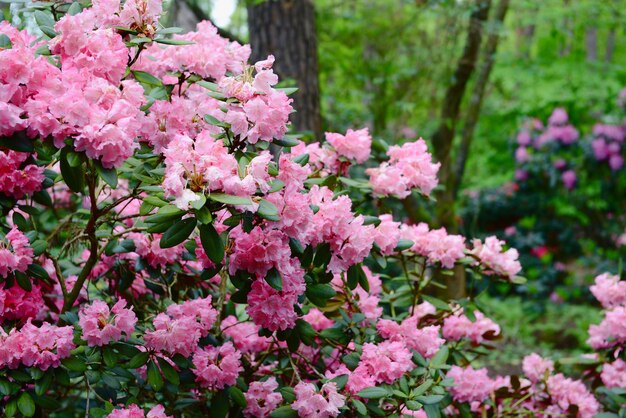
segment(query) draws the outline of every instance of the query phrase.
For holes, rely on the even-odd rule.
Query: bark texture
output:
[[[293,95],[295,112],[290,119],[296,131],[311,131],[316,139],[321,139],[322,130],[320,108],[320,99],[318,75],[318,60],[314,5],[312,0],[269,0],[259,4],[248,6],[248,22],[250,42],[252,49],[252,62],[264,59],[270,54],[274,55],[276,59],[274,69],[279,76],[281,80],[294,79],[299,90]]]
[[[485,92],[494,63],[502,26],[509,7],[509,0],[500,0],[490,21],[491,32],[488,35],[482,56],[482,60],[467,110],[463,127],[461,140],[454,170],[454,186],[453,191],[455,200],[457,198],[474,134],[481,108]]]
[[[436,220],[438,225],[446,228],[449,233],[453,234],[458,232],[454,194],[454,176],[451,152],[453,144],[462,101],[469,81],[474,72],[481,45],[483,26],[488,17],[491,0],[476,0],[474,8],[471,14],[464,49],[459,60],[450,85],[447,89],[440,116],[440,124],[432,139],[436,160],[442,164],[439,173],[440,182],[444,185],[443,190],[437,193]],[[465,296],[465,270],[460,266],[454,270],[454,276],[440,275],[440,279],[446,286],[446,298],[460,298]]]

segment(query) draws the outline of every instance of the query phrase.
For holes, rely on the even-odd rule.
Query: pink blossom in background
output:
[[[567,123],[568,121],[568,115],[565,109],[561,108],[555,108],[548,121],[550,126],[551,125],[563,125]]]
[[[530,145],[532,141],[532,140],[531,136],[529,132],[525,130],[521,130],[518,134],[516,138],[517,142],[520,147],[525,147]]]
[[[516,181],[518,181],[522,182],[527,180],[529,176],[527,171],[525,170],[518,169],[514,171],[516,172],[515,173],[514,177]]]
[[[530,156],[526,147],[521,146],[516,149],[515,156],[515,158],[518,163],[524,163],[529,161],[530,160]]]
[[[231,315],[223,320],[221,324],[222,333],[231,338],[236,348],[243,353],[257,353],[266,350],[269,346],[271,342],[271,339],[267,337],[258,336],[259,327],[251,322],[239,322],[235,316]]]
[[[552,398],[553,405],[557,406],[560,410],[559,412],[564,414],[572,404],[578,406],[578,416],[581,418],[592,418],[599,412],[600,406],[597,401],[582,382],[568,378],[559,373],[548,378],[547,383],[547,390]]]
[[[571,170],[566,170],[568,171],[563,172],[561,176],[561,179],[563,183],[565,188],[569,190],[573,189],[576,184],[577,178],[575,171]]]
[[[133,404],[126,408],[113,410],[110,414],[107,415],[107,418],[171,418],[174,416],[166,415],[165,410],[162,405],[158,405],[152,408],[146,416],[144,409],[139,408],[137,405]]]

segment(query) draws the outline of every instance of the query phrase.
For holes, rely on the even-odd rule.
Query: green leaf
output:
[[[160,243],[160,248],[170,248],[175,246],[183,242],[188,238],[195,228],[197,224],[197,220],[194,218],[187,218],[176,222],[171,226],[167,229],[161,238]]]
[[[257,212],[258,215],[263,218],[272,221],[278,221],[281,219],[278,215],[278,210],[276,206],[272,203],[264,199],[261,199]]]
[[[389,393],[387,389],[380,387],[371,387],[360,390],[356,395],[367,399],[377,399],[389,396]]]
[[[305,345],[312,346],[315,341],[316,332],[309,322],[301,319],[296,320],[296,329],[300,337],[300,339]]]
[[[24,131],[19,131],[10,136],[0,136],[0,146],[5,147],[12,150],[20,152],[34,152],[34,146],[32,142],[26,135]]]
[[[146,364],[149,358],[149,353],[145,352],[141,352],[132,357],[127,364],[127,368],[132,369],[136,369]]]
[[[115,366],[117,362],[118,358],[117,354],[115,352],[112,347],[108,346],[104,346],[103,349],[103,360],[107,367],[111,368]]]
[[[400,252],[406,250],[410,248],[415,244],[413,241],[406,239],[400,239],[395,249],[396,252]]]
[[[317,247],[315,256],[313,262],[314,265],[318,267],[326,267],[330,261],[332,255],[330,250],[330,246],[327,242]]]
[[[102,167],[101,163],[98,162],[96,165],[96,169],[100,177],[112,188],[116,188],[118,184],[118,177],[117,172],[115,168],[109,168],[109,169]]]
[[[33,277],[46,281],[50,279],[50,278],[47,271],[41,266],[37,264],[30,264],[28,267],[27,272]]]
[[[270,418],[297,418],[298,416],[297,412],[292,409],[289,405],[285,405],[276,409],[270,414]]]
[[[361,276],[365,276],[365,274],[360,263],[349,267],[347,274],[347,279],[348,285],[351,290],[354,290],[361,281]]]
[[[440,299],[427,295],[422,295],[422,299],[427,302],[428,302],[440,310],[449,311],[450,309],[449,305],[444,301]]]
[[[209,259],[216,264],[220,264],[224,258],[224,245],[219,235],[212,224],[203,224],[199,226],[201,243],[203,248]]]
[[[406,400],[405,403],[406,407],[410,410],[416,411],[422,409],[423,405],[421,403],[411,400]]]
[[[207,207],[203,207],[195,211],[196,217],[201,224],[210,224],[213,218],[211,213],[209,209]]]
[[[298,88],[296,87],[288,87],[286,88],[276,88],[276,90],[284,92],[287,96],[288,96],[298,91]]]
[[[367,415],[367,409],[365,404],[359,400],[356,399],[352,399],[352,403],[358,413],[362,415]]]
[[[43,240],[35,240],[31,245],[32,250],[33,249],[35,257],[36,256],[38,256],[45,252],[47,248],[47,241]]]
[[[207,197],[214,201],[225,204],[234,205],[254,205],[251,199],[247,197],[243,197],[231,195],[220,193],[212,193]]]
[[[280,273],[276,268],[271,268],[268,272],[265,277],[265,281],[273,288],[281,292],[283,288],[282,277]]]
[[[307,298],[313,303],[318,306],[325,306],[328,299],[332,298],[336,295],[336,291],[328,284],[315,284],[307,288],[306,293]]]
[[[297,139],[291,138],[290,138],[286,136],[281,139],[275,139],[274,138],[273,143],[279,146],[290,148],[291,147],[297,146],[301,141]]]
[[[66,147],[61,152],[60,167],[62,176],[65,182],[72,191],[79,193],[83,191],[85,183],[85,176],[83,171],[82,164],[76,167],[72,167],[68,160],[68,156],[69,152]]]
[[[146,223],[161,223],[182,217],[182,215],[186,213],[173,205],[167,205],[162,207],[158,210],[156,214],[147,217],[145,220]]]
[[[53,28],[54,28],[55,22],[52,16],[40,10],[34,12],[35,19],[41,31],[46,35],[51,38],[53,38],[57,35]]]
[[[181,33],[185,30],[183,28],[177,27],[168,27],[166,28],[158,29],[156,32],[156,34],[176,34]]]
[[[43,377],[35,382],[35,393],[40,396],[46,393],[52,382],[54,377],[54,373],[47,371],[49,372],[45,373]]]
[[[33,399],[28,392],[23,392],[18,399],[17,404],[19,410],[24,416],[28,417],[32,417],[35,413],[35,404]]]
[[[430,367],[435,368],[441,368],[441,366],[445,365],[449,355],[449,350],[448,346],[444,345],[440,348],[440,349],[432,358],[430,362]]]
[[[244,408],[247,406],[247,402],[243,393],[240,389],[235,386],[231,386],[229,389],[229,394],[231,399],[238,405],[242,408]]]
[[[8,49],[12,47],[12,44],[9,37],[5,34],[0,34],[0,49]]]
[[[159,356],[158,361],[159,365],[164,376],[168,381],[175,385],[180,385],[180,379],[178,373],[174,367],[168,362]]]
[[[156,365],[153,361],[149,361],[147,369],[147,379],[149,384],[153,391],[159,391],[162,387],[164,383],[163,379]]]
[[[426,396],[420,396],[416,397],[416,400],[425,405],[433,405],[438,403],[445,397],[442,395],[428,395]]]
[[[381,219],[379,217],[373,216],[364,216],[364,220],[363,224],[364,226],[373,224],[373,225],[377,226],[381,223]]]
[[[83,9],[82,8],[79,2],[73,2],[69,8],[68,9],[67,13],[72,16],[73,16],[82,12]]]
[[[305,166],[309,161],[310,157],[308,153],[304,153],[306,154],[302,154],[292,159],[292,161],[302,166]]]
[[[231,126],[230,125],[226,123],[221,121],[215,117],[211,115],[205,113],[204,118],[204,119],[208,124],[224,128],[228,128]]]
[[[163,85],[162,81],[153,75],[147,72],[135,70],[132,70],[131,72],[136,80],[141,83],[157,87]]]
[[[87,366],[84,360],[74,355],[65,359],[61,360],[62,365],[67,369],[71,371],[79,372],[83,372],[87,370]]]
[[[17,271],[15,273],[15,278],[19,286],[26,291],[29,292],[32,290],[32,284],[29,278],[24,273]]]
[[[160,38],[158,39],[154,39],[155,42],[163,44],[172,45],[189,45],[194,44],[194,42],[185,40],[172,39],[166,38]]]

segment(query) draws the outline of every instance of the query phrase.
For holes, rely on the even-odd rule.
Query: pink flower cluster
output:
[[[14,271],[25,272],[30,264],[33,262],[33,250],[30,246],[28,238],[14,225],[10,232],[6,234],[5,240],[0,241],[0,276],[5,278]]]
[[[455,401],[464,403],[465,402],[470,403],[473,411],[479,410],[481,405],[498,387],[498,381],[492,379],[488,376],[488,372],[486,368],[474,369],[470,366],[463,368],[455,365],[451,367],[446,376],[454,380],[454,385],[450,389],[450,393]]]
[[[90,305],[84,306],[79,313],[79,324],[82,329],[82,336],[89,346],[102,346],[107,344],[112,341],[119,341],[124,333],[127,339],[134,331],[137,318],[132,308],[126,309],[126,300],[120,300],[110,309],[106,303],[100,300],[96,300]]]
[[[340,412],[339,408],[343,407],[345,403],[345,397],[337,393],[337,387],[334,382],[330,382],[323,384],[321,389],[318,393],[317,387],[311,383],[300,382],[294,388],[296,397],[296,401],[291,406],[298,414],[302,418],[326,418],[338,416]]]
[[[599,412],[600,406],[598,402],[582,382],[568,378],[560,373],[549,377],[546,383],[546,389],[551,399],[551,406],[546,409],[549,414],[558,415],[565,415],[570,407],[574,404],[578,409],[578,417],[583,418],[592,418]]]
[[[608,363],[604,364],[601,374],[602,381],[606,387],[611,388],[617,388],[626,389],[626,361],[621,359],[617,359],[612,363]]]
[[[30,318],[37,319],[43,312],[45,306],[41,289],[39,286],[33,285],[31,291],[27,291],[21,288],[18,284],[15,284],[7,289],[0,288],[0,324],[5,320],[21,320]]]
[[[20,363],[28,367],[34,367],[44,370],[59,367],[61,359],[67,358],[75,347],[73,340],[73,329],[71,326],[57,327],[45,322],[38,328],[29,321],[19,330],[13,328],[8,335],[0,327],[0,367],[7,367],[14,369],[18,367]]]
[[[423,195],[429,195],[438,184],[437,173],[441,163],[432,163],[432,158],[427,149],[427,145],[421,138],[415,142],[409,142],[399,146],[392,146],[388,151],[389,161],[383,163],[377,168],[370,168],[365,171],[370,177],[370,182],[375,195],[384,196],[394,195],[400,198],[405,198],[410,194],[412,189],[417,188]]]
[[[18,199],[22,198],[26,195],[30,195],[35,192],[40,190],[44,177],[44,168],[28,162],[30,155],[29,153],[10,151],[12,150],[0,150],[0,194]]]
[[[153,322],[154,331],[146,331],[144,338],[148,349],[168,353],[172,355],[178,353],[187,357],[197,350],[200,338],[208,334],[217,317],[217,312],[211,305],[211,295],[205,298],[193,299],[178,305],[170,305],[165,312],[157,315]]]
[[[475,321],[472,322],[463,312],[462,308],[455,311],[453,315],[446,317],[444,320],[442,332],[444,337],[451,341],[458,341],[464,338],[468,339],[475,344],[480,344],[487,340],[492,339],[500,334],[500,326],[494,322],[479,311],[474,311]]]
[[[601,304],[603,308],[608,309],[624,305],[626,305],[626,281],[621,281],[619,276],[607,273],[603,273],[595,278],[595,284],[590,287],[590,291]]]
[[[111,413],[107,415],[107,418],[172,418],[172,416],[166,415],[164,407],[162,405],[158,405],[152,408],[146,415],[144,410],[133,404],[123,409],[114,409]]]
[[[357,163],[361,164],[368,160],[370,156],[372,139],[367,128],[362,128],[364,129],[356,130],[348,129],[345,135],[328,132],[325,135],[326,141],[331,144],[336,151],[338,155],[354,161]]]
[[[554,362],[543,358],[535,353],[533,353],[524,357],[522,364],[522,368],[525,375],[531,382],[536,383],[546,380],[554,370]]]
[[[278,384],[274,377],[271,377],[264,381],[257,381],[250,383],[248,391],[244,394],[247,404],[243,412],[246,417],[265,418],[282,402],[282,395],[276,391]]]
[[[251,322],[239,322],[235,316],[231,315],[224,319],[221,324],[222,333],[231,338],[236,348],[243,353],[258,353],[267,349],[270,345],[271,339],[258,335],[259,327]]]
[[[428,262],[433,265],[440,264],[446,268],[452,268],[456,262],[465,256],[465,237],[458,235],[449,235],[444,228],[430,230],[426,223],[421,223],[417,225],[402,225],[401,230],[401,238],[413,241],[414,245],[409,250],[413,252],[427,258]]]
[[[578,139],[579,135],[578,131],[572,125],[568,123],[569,120],[567,112],[562,108],[556,108],[553,112],[549,119],[547,129],[535,139],[535,147],[539,148],[545,144],[554,141],[559,141],[565,145],[569,145],[573,143]]]
[[[593,153],[597,161],[607,161],[610,168],[614,171],[621,169],[624,164],[624,158],[622,155],[622,147],[626,134],[626,130],[625,126],[615,125],[596,124],[593,128],[593,134],[595,138],[591,144]]]
[[[196,381],[203,387],[214,389],[221,389],[228,385],[234,385],[239,374],[243,369],[240,362],[241,354],[234,346],[231,342],[227,342],[218,347],[207,347],[203,349],[199,349],[194,353],[192,361],[195,367],[192,372],[196,375]]]
[[[377,329],[380,335],[384,338],[390,339],[392,341],[400,341],[408,348],[416,351],[425,358],[431,358],[440,348],[446,341],[439,336],[440,329],[439,325],[424,326],[420,328],[418,326],[420,320],[419,316],[415,314],[406,318],[399,324],[391,320],[380,320],[377,324]]]
[[[518,260],[519,255],[517,250],[513,248],[503,251],[504,246],[506,243],[494,236],[490,236],[485,239],[484,243],[477,239],[473,240],[473,248],[470,252],[477,260],[475,264],[480,264],[484,269],[484,274],[489,275],[495,275],[512,279],[521,271],[521,265]]]

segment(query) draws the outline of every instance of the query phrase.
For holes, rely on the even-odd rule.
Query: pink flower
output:
[[[71,352],[75,347],[73,340],[73,328],[69,326],[59,327],[44,323],[39,327],[33,326],[29,319],[19,332],[15,328],[7,335],[0,328],[0,367],[16,368],[21,363],[28,367],[36,367],[44,371],[51,367],[55,368],[60,366],[60,360],[69,357]]]
[[[145,414],[144,410],[140,408],[137,405],[133,404],[126,408],[113,410],[106,418],[172,418],[172,416],[166,415],[164,407],[162,405],[158,405],[154,407],[149,411],[147,415]]]
[[[455,385],[450,388],[450,392],[454,400],[458,402],[483,403],[496,388],[496,382],[489,377],[487,369],[483,368],[479,369],[474,369],[470,366],[464,368],[454,365],[448,372],[446,376],[453,379]]]
[[[610,310],[605,313],[605,317],[599,325],[591,325],[589,329],[589,338],[587,342],[592,348],[597,349],[609,348],[626,342],[626,306],[620,306]]]
[[[553,372],[554,368],[554,363],[550,360],[544,359],[537,354],[533,353],[524,357],[522,367],[525,375],[531,382],[536,383],[544,380]]]
[[[251,322],[239,322],[235,316],[232,315],[225,318],[221,324],[222,333],[232,339],[235,346],[238,350],[244,353],[258,353],[268,349],[272,339],[258,335],[259,327]]]
[[[45,305],[40,286],[32,286],[32,291],[26,291],[17,284],[7,289],[0,289],[0,323],[4,320],[16,320],[32,318],[36,320],[43,311]]]
[[[522,163],[528,162],[530,159],[530,157],[526,147],[521,146],[516,149],[515,156],[516,161],[521,164]]]
[[[626,304],[626,281],[621,281],[619,276],[605,273],[595,277],[595,284],[590,287],[591,292],[605,309],[609,309]]]
[[[323,312],[316,308],[311,308],[308,313],[301,318],[306,321],[317,331],[320,331],[332,327],[334,323],[334,321],[326,317]]]
[[[394,222],[392,215],[385,214],[379,216],[381,223],[376,227],[374,240],[380,249],[383,255],[388,255],[392,253],[401,237],[400,224],[399,222]]]
[[[90,305],[82,308],[79,314],[79,324],[83,331],[83,339],[86,340],[89,346],[102,346],[107,344],[112,341],[120,341],[123,332],[127,339],[134,331],[137,318],[132,309],[126,309],[126,300],[119,300],[110,311],[107,304],[100,300],[96,300]]]
[[[365,170],[370,178],[374,194],[382,196],[395,195],[400,198],[404,198],[411,193],[411,189],[416,188],[425,195],[429,195],[438,182],[437,173],[441,163],[432,163],[432,157],[427,151],[427,145],[421,137],[418,141],[407,143],[401,146],[391,146],[387,154],[390,158],[388,162],[383,163],[377,168],[372,168]]]
[[[10,150],[0,150],[0,193],[13,198],[20,199],[26,195],[30,195],[40,190],[44,177],[44,167],[39,167],[34,164],[27,163],[31,155],[29,153],[17,152]],[[2,116],[0,116],[0,125],[7,126],[2,121]],[[0,103],[0,115],[3,114],[2,107],[2,103]]]
[[[440,264],[446,268],[452,268],[457,261],[465,256],[465,238],[460,235],[449,235],[443,227],[435,230],[429,230],[428,225],[424,223],[416,225],[402,225],[401,230],[401,237],[413,241],[414,245],[409,250],[427,258],[429,263],[434,264]]]
[[[340,134],[327,132],[325,135],[328,142],[332,145],[339,155],[355,161],[360,164],[368,160],[371,150],[372,139],[368,131],[368,127],[355,131],[349,128],[345,136]]]
[[[0,276],[6,278],[8,274],[15,271],[24,272],[33,261],[33,252],[28,239],[16,226],[14,226],[6,235],[4,242],[0,241]]]
[[[578,407],[578,417],[583,418],[592,418],[599,412],[600,406],[598,402],[585,386],[582,382],[566,378],[560,373],[548,378],[546,386],[548,392],[552,399],[553,404],[559,407],[561,413],[565,414],[570,406],[574,405]]]
[[[577,179],[577,177],[575,171],[571,170],[566,170],[568,171],[563,172],[561,176],[561,179],[563,183],[565,188],[569,190],[573,189],[576,183]]]
[[[458,341],[463,338],[467,338],[475,344],[479,344],[500,334],[500,327],[490,319],[485,317],[480,311],[474,311],[475,321],[473,322],[463,314],[463,309],[459,309],[452,315],[444,319],[444,322],[442,331],[444,338],[453,341]]]
[[[563,125],[567,123],[568,121],[568,115],[565,109],[561,108],[555,108],[548,121],[550,125]]]
[[[601,376],[602,381],[606,387],[611,388],[617,388],[626,389],[626,362],[620,359],[616,359],[613,363],[608,363],[604,364],[602,371]]]
[[[339,408],[343,407],[345,403],[345,397],[337,393],[337,388],[335,382],[329,382],[324,384],[318,394],[315,384],[310,383],[300,382],[295,387],[296,400],[291,406],[298,414],[302,418],[326,418],[338,416],[340,412]]]
[[[378,344],[364,343],[360,363],[350,376],[348,382],[351,391],[355,393],[362,389],[382,382],[390,384],[415,367],[411,359],[412,355],[403,343],[398,341],[385,341]],[[367,385],[361,387],[360,381]]]
[[[135,241],[135,252],[145,259],[152,268],[162,268],[181,260],[185,249],[182,244],[169,248],[161,248],[160,244],[161,234],[130,233],[127,237]]]
[[[479,260],[474,264],[480,264],[484,269],[484,274],[502,276],[511,279],[521,271],[521,265],[518,260],[519,253],[513,248],[503,251],[503,247],[506,243],[494,236],[490,236],[485,239],[484,243],[477,239],[473,240],[473,248],[470,253]]]
[[[392,341],[400,341],[408,348],[416,351],[425,358],[431,358],[440,348],[446,341],[439,336],[440,326],[436,325],[418,328],[419,316],[410,316],[404,320],[399,324],[390,320],[380,320],[377,325],[377,329],[381,336]]]
[[[267,328],[272,331],[289,329],[294,327],[297,315],[293,307],[297,302],[297,294],[281,292],[271,287],[263,280],[256,280],[253,284],[247,298],[248,306],[246,310],[248,314],[257,325]]]
[[[216,347],[207,347],[203,349],[199,349],[193,356],[193,363],[196,369],[192,369],[200,386],[213,389],[221,389],[228,385],[234,385],[239,374],[243,369],[240,362],[241,352],[237,351],[231,342],[226,342],[222,346]]]
[[[246,417],[265,418],[282,402],[282,395],[276,391],[278,384],[273,376],[264,381],[258,381],[250,383],[248,391],[244,394],[247,404],[243,412]]]

